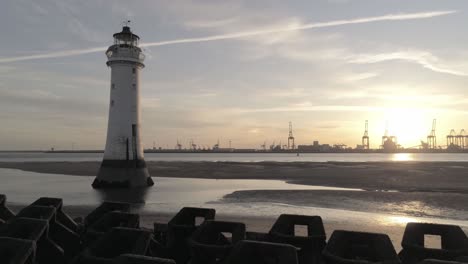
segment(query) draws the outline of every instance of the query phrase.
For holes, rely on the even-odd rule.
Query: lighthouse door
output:
[[[132,146],[133,158],[136,162],[138,158],[137,155],[137,128],[136,124],[132,124]]]

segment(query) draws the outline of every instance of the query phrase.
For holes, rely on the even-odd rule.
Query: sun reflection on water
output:
[[[414,159],[413,154],[409,153],[395,153],[397,154],[393,154],[391,159],[393,160],[391,161],[413,161]]]
[[[420,222],[420,220],[419,219],[406,216],[386,216],[381,219],[382,224],[389,225],[403,225],[403,226],[411,222]]]

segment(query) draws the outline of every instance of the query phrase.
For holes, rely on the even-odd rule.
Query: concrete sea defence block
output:
[[[240,241],[245,239],[245,235],[246,229],[245,224],[237,222],[231,222],[207,220],[195,231],[189,241],[191,257],[191,264],[202,264],[221,263],[229,254],[235,244]]]
[[[77,233],[79,232],[78,228],[78,224],[69,216],[65,213],[64,213],[62,209],[63,205],[63,200],[60,198],[44,197],[42,197],[37,200],[30,205],[41,206],[47,206],[54,207],[56,210],[56,215],[57,221],[58,221],[69,229]]]
[[[335,230],[332,234],[323,252],[324,259],[327,264],[365,264],[375,263],[400,264],[400,261],[389,237],[384,234]]]
[[[463,262],[459,261],[449,261],[433,259],[426,259],[418,263],[423,264],[464,264]]]
[[[17,215],[17,217],[22,217],[29,218],[46,220],[48,224],[49,228],[48,235],[49,239],[53,242],[64,251],[64,255],[66,259],[70,260],[79,253],[81,246],[81,241],[79,235],[65,226],[60,223],[57,219],[57,212],[56,207],[46,206],[30,205],[20,211]]]
[[[99,206],[85,218],[86,226],[61,220],[59,216],[63,204],[61,199],[42,197],[5,221],[0,220],[0,264],[20,263],[35,264],[163,264],[167,263],[188,264],[255,264],[259,263],[294,264],[370,264],[374,263],[395,264],[451,264],[468,263],[468,255],[467,236],[459,226],[417,223],[408,223],[402,243],[403,249],[398,256],[388,236],[383,234],[335,230],[327,243],[322,220],[319,216],[291,215],[281,215],[273,225],[268,233],[247,232],[244,223],[232,222],[214,221],[216,210],[204,208],[183,208],[167,223],[154,223],[153,230],[140,228],[140,215],[130,212],[130,204],[123,203],[105,202]],[[432,242],[426,245],[425,235],[437,236],[441,239],[439,248],[431,248]],[[73,227],[77,227],[78,232],[72,231]],[[2,197],[3,204],[7,197]]]
[[[87,227],[85,235],[85,242],[89,244],[90,243],[98,238],[103,235],[111,229],[115,227],[140,228],[140,218],[138,214],[127,213],[125,212],[113,211],[107,213],[97,220],[92,224]]]
[[[166,244],[169,253],[177,263],[184,263],[188,261],[190,257],[190,249],[187,240],[190,237],[200,224],[207,220],[214,220],[216,212],[214,209],[206,208],[202,208],[184,207],[168,222],[166,239],[168,240]]]
[[[406,227],[401,245],[402,245],[402,250],[399,255],[403,263],[416,263],[426,259],[435,259],[451,261],[468,254],[468,238],[461,228],[459,226],[438,224],[422,223],[408,223]],[[425,239],[427,235],[436,236],[440,238],[440,248],[430,248],[425,245]]]
[[[129,228],[115,227],[85,249],[79,257],[74,261],[77,263],[113,263],[115,258],[119,257],[120,255],[127,254],[141,255],[143,256],[147,255],[150,242],[152,235],[150,231],[138,229]]]
[[[131,204],[127,203],[117,202],[113,202],[105,201],[98,207],[85,217],[84,222],[85,227],[92,225],[94,222],[98,220],[106,214],[106,213],[114,211],[129,212],[131,208]]]
[[[0,220],[5,221],[3,222],[7,221],[15,216],[15,215],[6,205],[7,198],[6,195],[0,194]]]
[[[152,257],[137,255],[128,254],[124,254],[116,258],[115,261],[116,264],[176,264],[175,260]]]
[[[229,264],[253,264],[264,263],[287,264],[298,264],[297,251],[294,246],[287,244],[271,243],[267,242],[253,241],[244,240],[237,243],[224,263]]]
[[[298,248],[298,259],[299,263],[322,263],[322,258],[321,253],[326,244],[326,235],[322,219],[320,216],[295,215],[285,214],[281,214],[272,227],[269,233],[269,238],[271,242],[290,244]]]
[[[5,237],[0,237],[0,263],[5,264],[32,264],[36,263],[35,255],[36,253],[36,244],[34,241],[30,240],[21,239]]]
[[[19,212],[18,211],[17,217],[29,218],[46,220],[48,222],[48,226],[56,223],[56,209],[52,207],[42,206],[37,206],[31,205],[24,208]]]
[[[57,264],[65,263],[65,257],[63,249],[52,240],[49,236],[49,225],[47,220],[36,219],[32,218],[15,217],[0,228],[0,237],[6,237],[30,240],[34,241],[37,245],[36,256],[36,262],[40,264],[44,263]]]

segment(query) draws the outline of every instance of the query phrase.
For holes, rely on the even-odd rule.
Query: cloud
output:
[[[47,53],[41,54],[31,55],[15,57],[5,58],[0,58],[0,63],[4,63],[22,61],[32,60],[39,59],[56,58],[73,56],[105,51],[108,47],[98,47],[96,48],[82,49],[68,50],[56,52]]]
[[[286,106],[282,107],[262,108],[238,108],[229,110],[231,113],[238,114],[267,113],[294,112],[367,112],[387,112],[389,108],[384,106],[356,105],[313,105],[307,102],[299,104]],[[462,109],[444,108],[431,107],[423,108],[413,108],[410,107],[406,108],[400,108],[404,113],[405,109],[409,111],[416,109],[422,113],[434,113],[438,114],[443,113],[449,113],[468,114],[468,111]]]
[[[232,39],[242,38],[254,36],[293,31],[339,26],[345,25],[369,23],[373,22],[390,21],[407,20],[422,19],[443,16],[456,13],[458,11],[435,11],[433,12],[410,13],[406,14],[392,14],[381,16],[362,18],[347,20],[339,20],[326,22],[299,24],[301,23],[293,23],[285,27],[281,27],[263,30],[258,30],[232,33],[196,38],[188,38],[175,40],[145,43],[140,46],[147,47],[169,45],[187,43],[212,41]]]
[[[227,25],[233,24],[234,22],[238,22],[240,19],[236,17],[231,18],[223,19],[222,19],[214,21],[191,21],[184,24],[190,28],[214,28],[223,27]]]
[[[349,112],[362,112],[381,111],[385,110],[385,107],[364,106],[344,105],[313,105],[307,101],[303,103],[297,104],[289,106],[282,107],[262,108],[253,108],[233,109],[231,111],[239,114],[254,113],[260,113],[283,112]]]
[[[387,53],[369,54],[364,54],[352,56],[348,59],[348,63],[365,64],[369,64],[389,61],[396,60],[401,60],[416,63],[422,66],[435,72],[444,73],[459,76],[468,76],[468,73],[450,69],[446,66],[441,64],[438,58],[429,52],[423,51],[402,51],[400,52]]]
[[[310,23],[293,23],[285,26],[268,29],[246,31],[208,36],[207,37],[189,38],[185,38],[173,40],[163,41],[144,43],[139,46],[144,47],[152,47],[182,44],[205,42],[244,38],[256,36],[294,31],[331,27],[387,21],[397,21],[423,19],[444,16],[456,13],[458,12],[454,10],[447,11],[435,11],[427,12],[407,13],[391,14],[380,16],[360,18],[345,20],[338,20],[326,22]],[[70,50],[33,55],[4,58],[0,58],[0,63],[4,63],[38,59],[55,58],[73,56],[105,51],[108,47],[99,47],[80,50]]]
[[[366,73],[361,73],[349,75],[344,77],[343,80],[346,82],[355,82],[370,79],[379,76],[379,74],[372,72],[364,72]]]

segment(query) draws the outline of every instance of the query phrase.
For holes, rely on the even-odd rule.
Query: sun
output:
[[[389,135],[397,137],[399,144],[406,148],[415,147],[421,145],[421,140],[425,141],[428,134],[431,128],[431,118],[426,115],[428,114],[419,109],[413,108],[390,108],[384,111],[383,117],[388,127],[388,131]]]

